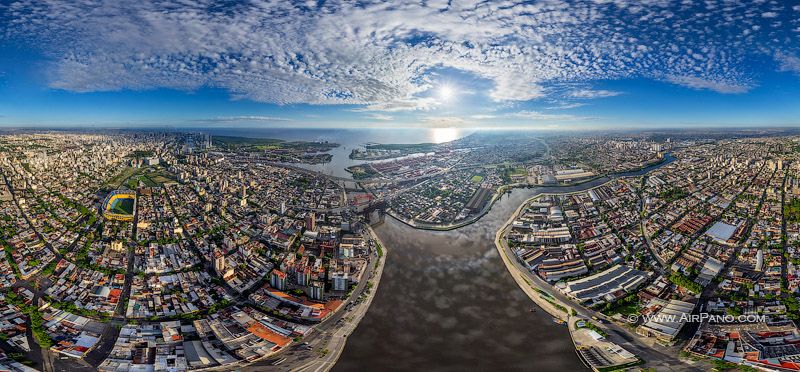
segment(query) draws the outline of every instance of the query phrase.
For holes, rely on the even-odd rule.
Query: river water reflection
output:
[[[391,218],[375,230],[390,249],[380,287],[368,312],[352,336],[333,371],[402,370],[462,371],[467,370],[581,370],[585,368],[577,358],[565,326],[556,324],[544,311],[529,312],[534,305],[509,275],[494,246],[493,240],[497,230],[523,201],[539,191],[535,189],[518,189],[505,196],[494,205],[489,213],[474,224],[453,231],[443,232],[417,230]]]
[[[610,178],[601,178],[579,186],[517,189],[503,196],[484,217],[475,223],[456,230],[444,232],[417,230],[389,217],[375,230],[390,250],[378,292],[367,314],[351,336],[333,371],[423,370],[430,371],[495,371],[518,370],[555,371],[587,370],[577,357],[565,326],[556,324],[548,314],[537,308],[535,312],[529,311],[536,306],[522,291],[508,273],[494,246],[494,238],[497,230],[525,200],[541,192],[568,192],[588,189],[606,182]],[[668,154],[664,163],[625,176],[639,175],[670,162],[674,159]]]

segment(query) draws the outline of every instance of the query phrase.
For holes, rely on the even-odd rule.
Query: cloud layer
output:
[[[722,93],[743,93],[758,84],[758,69],[746,61],[755,56],[768,58],[776,69],[798,71],[800,9],[775,0],[740,4],[723,0],[690,3],[661,0],[633,1],[624,0],[515,2],[507,1],[425,1],[416,3],[315,1],[301,3],[278,0],[230,2],[223,5],[211,0],[150,1],[80,0],[22,0],[0,7],[0,20],[4,25],[0,38],[37,45],[49,59],[46,73],[50,87],[79,92],[161,88],[188,90],[210,87],[228,90],[233,97],[273,103],[358,104],[365,110],[394,111],[435,108],[438,103],[423,93],[435,82],[437,70],[454,69],[490,83],[487,98],[493,101],[524,101],[544,97],[550,84],[589,82],[602,79],[649,78]],[[574,92],[572,98],[586,99],[613,96],[619,92],[587,89]]]

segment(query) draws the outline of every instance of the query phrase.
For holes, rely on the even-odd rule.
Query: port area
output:
[[[580,358],[585,365],[595,371],[608,371],[629,368],[643,363],[643,361],[631,352],[616,344],[606,339],[606,335],[604,331],[592,323],[590,320],[579,317],[570,317],[569,324],[570,335]]]

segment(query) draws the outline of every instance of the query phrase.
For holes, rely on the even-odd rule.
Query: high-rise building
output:
[[[316,226],[316,217],[314,212],[309,212],[306,214],[305,221],[305,226],[306,230],[310,231],[314,231]]]
[[[305,268],[297,272],[297,284],[301,286],[308,286],[311,281],[311,269],[307,267],[305,267]]]
[[[310,299],[317,301],[324,301],[324,283],[319,281],[313,281],[309,287],[309,292],[308,294]]]
[[[349,273],[337,272],[332,274],[332,287],[334,291],[347,291],[349,284]]]
[[[271,273],[270,282],[271,287],[282,291],[286,289],[286,281],[287,275],[283,272],[279,270],[273,269]]]
[[[217,249],[214,252],[214,267],[218,275],[223,275],[225,272],[225,257],[221,250]]]

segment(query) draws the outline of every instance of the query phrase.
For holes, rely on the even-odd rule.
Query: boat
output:
[[[557,324],[564,325],[567,323],[563,320],[558,318],[553,318],[553,321]]]

